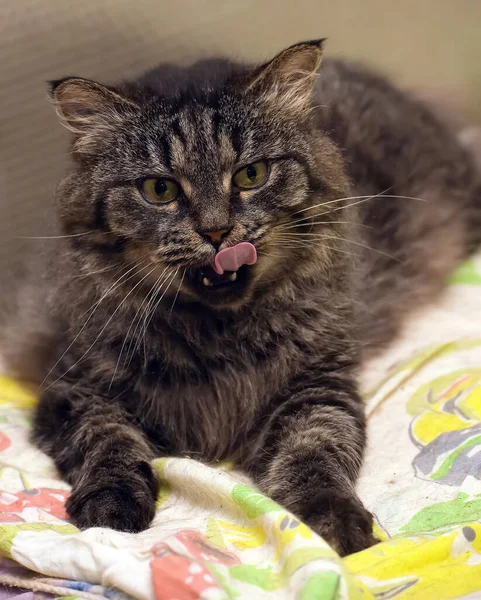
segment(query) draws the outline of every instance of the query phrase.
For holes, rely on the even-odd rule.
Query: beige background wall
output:
[[[479,122],[481,117],[481,0],[106,0],[0,0],[0,292],[7,285],[8,277],[20,260],[25,242],[14,236],[44,235],[48,232],[49,210],[54,184],[65,169],[66,135],[57,123],[53,112],[46,99],[44,81],[72,74],[112,81],[117,78],[133,76],[165,59],[183,63],[204,56],[222,53],[243,59],[263,60],[283,47],[302,39],[329,36],[328,52],[367,60],[389,72],[405,85],[437,89],[455,95],[465,116]]]

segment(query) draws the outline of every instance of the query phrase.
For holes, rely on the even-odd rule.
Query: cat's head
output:
[[[321,231],[333,232],[339,219],[319,205],[349,194],[340,156],[333,144],[315,126],[314,88],[322,55],[322,40],[293,45],[266,64],[256,68],[232,67],[222,76],[208,80],[161,91],[141,85],[106,86],[81,78],[68,78],[53,84],[52,96],[62,123],[75,135],[72,150],[78,168],[59,186],[58,202],[61,224],[76,250],[89,266],[114,262],[134,270],[150,288],[168,295],[213,306],[236,309],[250,301],[258,290],[265,291],[281,280],[327,264],[334,241],[314,236]],[[244,242],[252,263],[257,253],[257,262],[220,275],[213,269],[217,252]]]

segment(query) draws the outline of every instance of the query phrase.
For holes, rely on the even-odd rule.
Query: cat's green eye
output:
[[[257,187],[263,184],[267,180],[268,174],[268,164],[264,161],[261,161],[248,165],[237,172],[233,178],[233,182],[236,187],[242,189],[248,189]]]
[[[162,204],[171,202],[178,196],[180,189],[179,185],[174,181],[168,179],[158,178],[150,178],[143,181],[141,185],[141,191],[145,199],[150,202],[156,204]]]

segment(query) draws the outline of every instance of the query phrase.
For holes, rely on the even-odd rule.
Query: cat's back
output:
[[[353,186],[350,202],[357,214],[360,226],[350,249],[362,257],[354,274],[354,287],[360,290],[360,337],[369,351],[378,349],[393,339],[406,314],[434,299],[442,288],[449,273],[481,243],[481,176],[473,155],[462,145],[455,132],[440,118],[435,110],[385,77],[358,64],[337,60],[326,60],[321,69],[315,97],[318,127],[334,140],[343,154],[347,171]]]

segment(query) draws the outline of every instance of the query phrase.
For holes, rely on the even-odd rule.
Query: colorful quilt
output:
[[[324,541],[286,510],[258,492],[249,480],[226,464],[210,467],[189,459],[160,459],[153,463],[164,485],[158,499],[158,513],[150,529],[137,535],[98,528],[81,532],[68,522],[64,507],[70,488],[59,479],[50,460],[29,444],[28,435],[35,398],[33,391],[5,376],[0,378],[0,585],[0,598],[17,596],[23,600],[54,597],[159,600],[295,599],[300,600],[408,600],[481,599],[481,254],[459,269],[441,303],[418,314],[406,328],[400,340],[390,352],[365,367],[363,381],[370,428],[369,452],[359,485],[361,497],[374,514],[376,535],[383,541],[379,545],[341,560]]]

